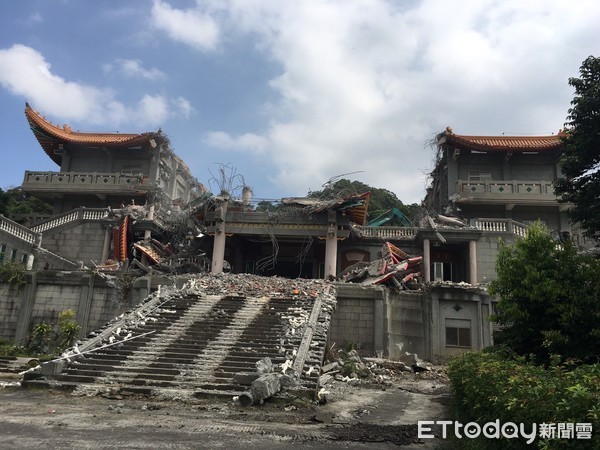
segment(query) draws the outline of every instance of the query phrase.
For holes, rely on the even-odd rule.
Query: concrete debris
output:
[[[452,217],[445,216],[438,214],[437,219],[438,222],[441,222],[445,224],[461,227],[466,227],[466,226],[463,222],[456,218]]]
[[[402,250],[387,241],[382,247],[381,258],[369,263],[361,262],[355,264],[347,268],[338,278],[339,281],[358,283],[363,285],[384,284],[394,287],[401,290],[413,290],[420,289],[422,285],[421,278],[420,269],[422,261],[422,256],[412,257]]]
[[[273,371],[273,365],[270,358],[266,357],[256,362],[256,366],[257,370],[258,373],[263,374],[272,373]]]
[[[326,373],[339,369],[339,363],[336,361],[335,361],[331,363],[323,366],[321,370],[323,372],[321,373]]]
[[[273,396],[281,390],[281,385],[280,381],[281,375],[277,373],[266,373],[261,375],[255,380],[252,383],[249,391],[242,394],[238,397],[238,401],[244,406],[248,406],[254,403],[262,404],[264,400]]]
[[[432,370],[427,366],[425,365],[423,361],[419,359],[417,354],[413,352],[412,357],[412,362],[411,367],[414,373],[429,371]],[[406,355],[408,356],[412,355],[408,352],[406,352]]]

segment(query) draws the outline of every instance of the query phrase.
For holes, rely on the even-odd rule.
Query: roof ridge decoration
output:
[[[438,135],[438,144],[453,145],[457,147],[479,151],[492,151],[501,152],[505,151],[516,152],[528,152],[549,151],[561,149],[563,145],[562,140],[567,134],[562,130],[559,130],[558,134],[547,135],[543,136],[507,136],[503,135],[499,136],[481,135],[459,135],[454,133],[450,127],[446,127],[445,131]]]
[[[55,163],[60,165],[63,157],[55,152],[63,144],[68,143],[79,145],[85,145],[109,147],[135,146],[147,143],[152,139],[160,136],[160,132],[147,132],[139,134],[107,133],[76,132],[68,125],[55,125],[26,103],[25,114],[31,129],[42,148]]]

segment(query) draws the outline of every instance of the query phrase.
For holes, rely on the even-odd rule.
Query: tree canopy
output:
[[[600,350],[600,261],[588,255],[580,254],[571,241],[557,242],[543,225],[536,223],[529,228],[527,236],[512,245],[502,243],[496,265],[497,279],[490,283],[490,293],[500,298],[494,320],[504,327],[495,340],[522,355],[534,354],[539,361],[547,361],[553,353],[565,358],[573,358],[589,362],[599,362]]]
[[[5,191],[0,187],[0,214],[1,214],[17,222],[21,223],[24,217],[28,215],[38,214],[43,215],[48,215],[52,214],[52,206],[38,199],[24,194],[19,186],[15,188],[10,188]]]
[[[572,101],[566,125],[566,133],[563,138],[564,150],[561,161],[563,177],[554,182],[555,192],[559,197],[561,202],[570,202],[574,205],[568,212],[569,217],[574,221],[579,222],[587,235],[599,240],[600,236],[600,58],[589,56],[583,63],[580,69],[580,78],[569,78],[569,84],[575,88],[575,95]]]
[[[418,214],[420,207],[416,204],[406,205],[392,192],[386,189],[373,187],[358,181],[353,181],[346,179],[340,179],[333,183],[325,185],[324,189],[319,191],[312,191],[308,193],[308,197],[315,198],[331,199],[341,197],[346,197],[371,191],[371,198],[368,209],[368,220],[372,220],[388,212],[394,208],[399,209],[411,222]]]

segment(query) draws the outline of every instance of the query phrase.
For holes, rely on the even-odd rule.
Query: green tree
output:
[[[333,183],[326,185],[323,190],[309,192],[307,197],[314,198],[331,199],[350,196],[360,194],[371,191],[371,197],[368,209],[368,221],[386,213],[394,208],[399,209],[411,222],[420,209],[417,204],[406,205],[392,192],[386,189],[373,187],[358,181],[351,181],[347,179],[341,179]]]
[[[600,355],[600,262],[588,255],[580,254],[570,241],[558,242],[553,240],[550,233],[543,225],[536,223],[529,228],[527,236],[512,245],[502,243],[496,265],[497,279],[490,283],[490,293],[500,298],[494,320],[505,327],[497,336],[496,343],[503,344],[522,355],[534,354],[539,362],[547,362],[553,353],[565,358],[574,358],[589,362],[599,362]]]
[[[52,214],[52,206],[34,197],[32,197],[23,192],[19,186],[14,188],[10,188],[5,191],[0,188],[0,214],[1,214],[17,222],[22,223],[25,216],[35,214],[44,215],[48,215]]]
[[[564,178],[559,178],[554,184],[556,195],[560,196],[560,201],[573,203],[573,207],[567,213],[573,221],[579,222],[587,235],[596,239],[600,239],[600,79],[600,58],[589,56],[583,63],[580,69],[580,78],[569,78],[569,84],[575,88],[575,94],[567,117],[566,132],[563,138],[564,150],[561,161]]]

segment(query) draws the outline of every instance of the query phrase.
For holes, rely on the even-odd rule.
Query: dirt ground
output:
[[[437,439],[418,440],[417,435],[417,420],[441,420],[448,417],[449,390],[443,371],[439,371],[416,376],[410,373],[401,373],[384,380],[372,380],[368,382],[332,381],[325,386],[327,403],[321,404],[296,397],[283,395],[259,405],[244,407],[230,398],[177,401],[162,401],[130,395],[94,396],[76,396],[70,393],[43,389],[26,389],[8,386],[0,389],[0,447],[15,449],[48,448],[63,449],[138,449],[225,448],[260,447],[265,449],[288,447],[313,448],[388,448],[400,446],[411,449],[437,449],[443,442]]]

